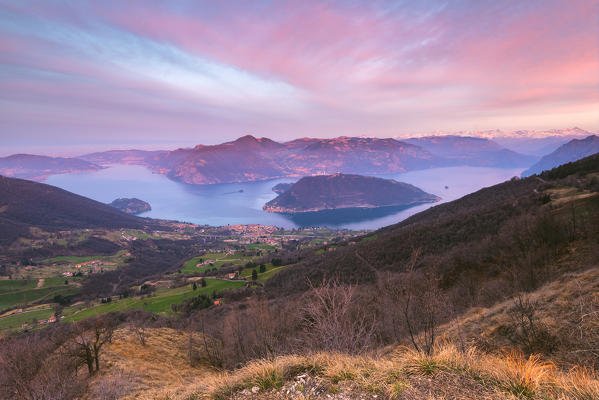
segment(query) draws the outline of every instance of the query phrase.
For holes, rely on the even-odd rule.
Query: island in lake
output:
[[[150,204],[146,202],[136,198],[119,198],[110,203],[109,205],[122,211],[129,214],[139,214],[151,210]]]
[[[387,207],[403,207],[439,201],[439,197],[425,192],[413,185],[393,180],[359,175],[337,173],[333,175],[325,175],[304,177],[263,206],[264,211],[290,214],[297,213],[305,213],[354,208],[365,208],[369,209]]]

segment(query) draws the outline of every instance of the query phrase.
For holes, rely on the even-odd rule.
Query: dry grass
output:
[[[484,373],[488,374],[497,380],[502,388],[514,395],[520,397],[532,398],[548,389],[552,388],[555,378],[555,367],[552,363],[541,360],[539,356],[533,355],[525,357],[515,352],[512,352],[501,358],[495,358],[490,362],[486,362]]]
[[[593,371],[589,369],[577,367],[572,369],[566,374],[559,375],[556,379],[558,387],[562,388],[564,398],[568,398],[584,400],[593,400],[599,399],[599,380]]]
[[[599,352],[593,351],[599,343],[599,267],[594,264],[581,263],[581,265],[594,266],[583,271],[563,274],[560,278],[541,287],[527,296],[535,304],[538,323],[546,328],[556,339],[556,346],[551,354],[551,359],[560,367],[589,364],[598,358]],[[440,334],[443,339],[448,340],[462,337],[467,344],[481,348],[491,352],[499,352],[514,345],[504,333],[505,328],[513,324],[509,312],[514,306],[514,299],[508,299],[489,308],[473,308],[460,319],[439,327]],[[571,254],[559,262],[562,266],[576,261],[580,258],[586,258],[591,249],[581,246],[571,248]]]
[[[581,340],[596,340],[599,333],[599,268],[594,267],[584,271],[569,273],[529,295],[539,306],[538,313],[543,323],[560,336],[563,350],[551,356],[554,364],[534,355],[529,357],[516,352],[503,352],[510,344],[495,336],[499,326],[510,322],[507,312],[514,302],[509,300],[488,309],[475,309],[462,318],[459,331],[455,325],[443,326],[442,330],[446,338],[465,337],[463,349],[448,342],[438,345],[430,356],[402,347],[393,349],[382,356],[352,356],[336,353],[318,353],[307,356],[291,355],[251,362],[236,371],[217,373],[206,367],[192,368],[187,361],[187,335],[168,329],[155,329],[149,334],[147,346],[142,346],[133,334],[126,330],[119,331],[115,341],[107,347],[103,376],[117,382],[125,377],[134,389],[126,398],[175,400],[214,399],[272,399],[295,398],[329,399],[380,398],[411,400],[422,399],[474,399],[478,400],[527,399],[584,400],[599,399],[599,381],[592,370],[579,367],[568,370],[566,360],[573,360],[569,350],[576,349]],[[591,250],[581,246],[572,248],[570,255],[559,262],[564,265],[571,262],[578,262]],[[320,391],[307,393],[296,378],[305,374],[312,377],[312,383]],[[495,341],[496,348],[484,347],[485,353],[475,343]],[[260,388],[257,394],[239,393],[254,387]],[[483,340],[469,342],[469,337]],[[294,392],[287,393],[293,383]]]
[[[472,347],[462,352],[450,343],[438,347],[430,356],[405,348],[399,348],[390,356],[379,358],[326,353],[321,353],[308,356],[285,356],[269,360],[254,361],[234,372],[200,378],[174,399],[187,400],[197,398],[225,399],[234,398],[243,390],[258,386],[261,392],[248,398],[276,399],[280,389],[297,376],[305,373],[316,378],[327,390],[320,396],[311,396],[316,399],[339,395],[348,398],[356,398],[370,394],[389,399],[507,399],[511,398],[588,400],[599,399],[599,383],[591,371],[578,369],[565,373],[561,372],[551,363],[541,360],[538,356],[524,357],[515,352],[500,356],[484,355]]]
[[[431,356],[403,347],[398,348],[384,356],[353,356],[335,353],[319,353],[307,356],[292,355],[254,361],[235,371],[217,373],[206,367],[193,368],[189,366],[186,351],[187,336],[171,329],[151,329],[144,347],[130,331],[120,330],[114,342],[106,348],[104,371],[91,386],[89,398],[103,398],[97,393],[108,392],[115,386],[126,386],[130,392],[120,394],[129,399],[193,400],[198,399],[272,399],[295,398],[329,399],[342,398],[378,398],[404,400],[429,399],[473,399],[480,400],[525,399],[587,400],[599,399],[599,382],[591,370],[579,368],[564,372],[537,356],[525,357],[516,352],[495,355],[485,354],[472,347],[461,351],[451,343],[438,345]],[[310,376],[320,389],[314,393],[305,393],[303,385],[298,384],[298,376]],[[240,395],[241,391],[258,386],[259,392]],[[295,392],[288,394],[290,382],[294,384]]]
[[[111,386],[110,382],[117,382],[123,389],[121,398],[152,399],[161,397],[166,399],[171,393],[176,393],[189,384],[201,377],[215,374],[210,368],[204,365],[190,366],[188,354],[188,335],[183,332],[167,328],[148,329],[146,333],[146,346],[142,345],[136,334],[125,327],[116,331],[114,341],[106,346],[102,359],[101,373],[91,384],[90,393],[96,393],[103,386]],[[97,393],[89,398],[98,398]]]

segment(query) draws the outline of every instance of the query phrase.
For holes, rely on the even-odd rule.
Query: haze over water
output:
[[[286,228],[294,228],[303,224],[284,215],[264,212],[262,206],[277,196],[272,190],[273,185],[283,182],[294,182],[294,179],[282,179],[254,182],[206,185],[189,185],[172,181],[163,175],[155,174],[143,166],[129,165],[114,165],[101,171],[55,175],[48,178],[47,183],[101,202],[108,203],[119,197],[136,197],[151,204],[152,210],[139,216],[182,221],[217,226],[239,224],[256,224],[273,225]],[[412,184],[427,192],[441,197],[443,202],[454,200],[485,187],[490,186],[520,175],[523,169],[508,169],[473,167],[451,167],[408,172],[403,174],[387,175],[385,177]],[[318,225],[332,226],[353,229],[375,229],[395,223],[439,203],[420,205],[393,212],[386,215],[366,218],[361,216],[338,218],[329,216],[324,222],[319,221]],[[312,219],[309,225],[315,225]]]

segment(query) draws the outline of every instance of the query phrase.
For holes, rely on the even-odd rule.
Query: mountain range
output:
[[[374,175],[395,173],[428,168],[464,165],[514,168],[531,165],[536,159],[504,148],[487,139],[453,136],[406,140],[353,137],[340,137],[332,139],[304,138],[282,143],[266,138],[255,138],[249,134],[236,140],[216,145],[203,145],[166,152],[116,151],[83,155],[82,159],[100,164],[121,163],[133,163],[147,166],[156,173],[164,174],[173,180],[191,184],[206,184],[257,181],[279,178],[341,173]]]
[[[538,174],[545,170],[549,170],[563,164],[575,161],[599,152],[599,136],[592,135],[582,139],[574,139],[563,145],[553,152],[545,156],[540,160],[522,173],[521,176],[526,177],[534,174]]]
[[[427,136],[397,140],[392,138],[339,137],[330,139],[304,138],[283,142],[247,135],[233,141],[215,145],[198,145],[192,148],[182,148],[171,151],[117,150],[87,154],[76,158],[59,158],[22,154],[0,158],[0,174],[20,178],[42,180],[49,175],[70,172],[94,171],[111,164],[132,164],[145,166],[155,173],[166,175],[169,179],[189,184],[207,184],[244,182],[339,173],[369,175],[392,174],[430,168],[456,166],[477,166],[501,168],[524,168],[530,166],[538,160],[538,155],[546,154],[572,138],[588,132],[577,128],[567,130],[542,132],[518,131],[510,135],[501,131],[476,132],[476,136],[450,135]]]
[[[541,157],[550,153],[562,145],[573,139],[578,139],[586,137],[594,133],[577,127],[573,128],[541,130],[521,130],[507,131],[496,129],[497,130],[475,131],[462,131],[454,133],[453,135],[488,139],[508,149],[516,151],[520,153]],[[447,132],[435,136],[448,136]]]

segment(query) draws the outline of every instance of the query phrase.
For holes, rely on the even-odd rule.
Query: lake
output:
[[[151,204],[152,210],[139,215],[141,216],[217,226],[232,224],[263,224],[289,228],[320,225],[353,229],[375,229],[395,223],[439,203],[425,204],[403,209],[385,209],[374,211],[329,212],[301,218],[263,212],[262,206],[277,196],[271,189],[274,185],[284,182],[294,182],[294,179],[278,179],[269,181],[206,185],[190,185],[169,180],[166,176],[153,173],[143,166],[131,165],[113,165],[100,171],[55,175],[48,178],[45,183],[106,203],[121,197],[136,197]],[[507,169],[472,167],[449,167],[410,172],[384,176],[415,185],[427,192],[441,197],[443,202],[454,200],[479,189],[499,183],[520,175],[523,169]]]

